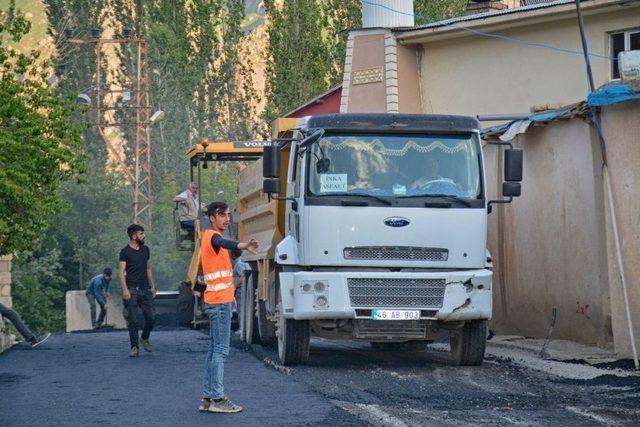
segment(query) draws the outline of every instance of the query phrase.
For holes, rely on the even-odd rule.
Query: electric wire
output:
[[[365,4],[379,7],[401,15],[410,16],[415,18],[419,18],[427,22],[428,24],[437,23],[444,26],[469,32],[470,33],[486,37],[498,39],[517,44],[523,45],[529,47],[542,48],[552,50],[557,52],[573,54],[583,56],[584,52],[583,51],[564,48],[547,44],[528,41],[495,33],[487,32],[452,23],[447,23],[445,20],[441,21],[434,21],[418,14],[413,14],[397,10],[382,4],[375,3],[368,0],[361,0]],[[597,58],[615,62],[618,59],[608,56],[589,52],[588,55]]]

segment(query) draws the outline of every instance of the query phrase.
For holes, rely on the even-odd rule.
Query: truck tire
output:
[[[278,321],[276,331],[278,355],[281,363],[285,366],[291,366],[306,362],[308,360],[310,348],[310,324],[308,320],[303,320],[285,319],[283,313],[280,291],[278,288],[276,294],[276,312]]]
[[[257,305],[257,321],[260,340],[263,345],[272,345],[276,343],[276,327],[275,323],[271,321],[267,318],[266,303],[265,301],[259,301]],[[256,289],[256,300],[258,300],[257,291]]]
[[[450,347],[451,355],[455,363],[461,366],[477,366],[481,365],[484,357],[486,342],[486,320],[475,320],[471,321],[467,321],[462,328],[452,331],[450,335]]]
[[[249,344],[259,344],[261,343],[257,319],[255,313],[256,306],[255,302],[258,277],[258,271],[253,271],[246,279],[244,293],[246,293],[245,306],[243,307],[245,342]]]
[[[285,366],[291,366],[306,362],[309,356],[310,342],[310,328],[308,320],[302,320],[286,319],[281,316],[278,334],[278,353],[281,363]]]
[[[186,327],[192,326],[192,322],[194,319],[194,308],[195,300],[193,292],[190,285],[188,283],[182,282],[179,288],[179,292],[176,309],[177,319],[178,325]]]

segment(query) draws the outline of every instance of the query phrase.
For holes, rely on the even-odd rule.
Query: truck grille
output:
[[[365,278],[351,278],[347,280],[351,305],[355,308],[382,308],[386,307],[403,308],[438,309],[442,307],[445,289],[445,279],[387,279]]]
[[[358,247],[344,248],[343,253],[345,259],[362,260],[395,260],[418,261],[447,261],[448,257],[448,250],[441,248],[415,247],[395,247],[370,246],[366,247]]]

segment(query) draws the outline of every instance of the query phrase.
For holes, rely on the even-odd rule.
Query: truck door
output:
[[[287,225],[286,223],[287,234],[290,235],[299,241],[299,213],[301,205],[300,192],[302,163],[300,156],[298,156],[298,146],[295,142],[290,152],[290,156],[288,176],[287,197],[295,198],[295,201],[288,200],[287,203]]]

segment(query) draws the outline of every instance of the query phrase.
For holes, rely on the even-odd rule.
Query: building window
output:
[[[640,30],[636,29],[636,30],[614,33],[610,35],[610,46],[611,56],[616,59],[611,61],[611,79],[619,79],[620,75],[617,60],[619,53],[623,51],[636,50],[640,50]]]

